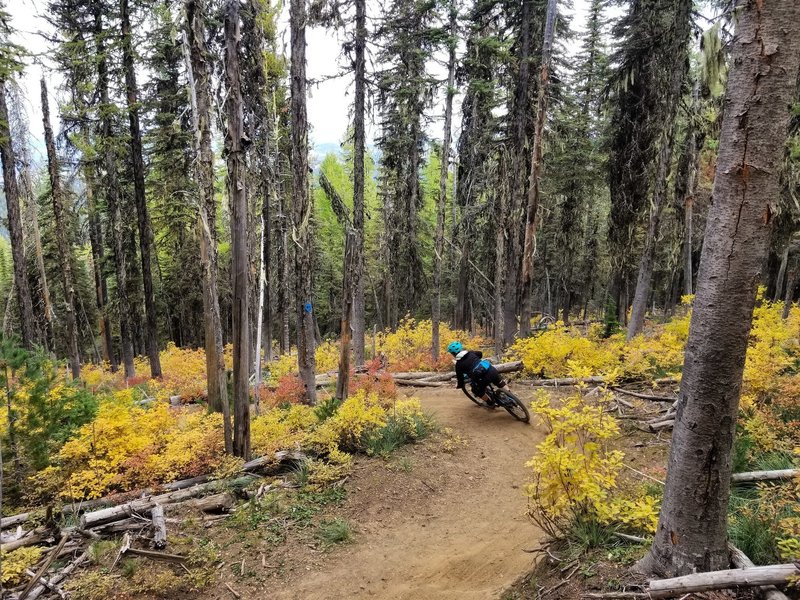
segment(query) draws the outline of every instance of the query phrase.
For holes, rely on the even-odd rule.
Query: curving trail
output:
[[[355,488],[344,508],[347,518],[357,526],[357,542],[304,569],[303,574],[264,590],[264,598],[318,600],[357,598],[440,600],[480,600],[499,597],[502,591],[533,567],[534,557],[522,549],[535,546],[540,534],[525,516],[526,500],[521,491],[527,476],[524,465],[543,436],[535,427],[518,423],[502,410],[491,412],[473,405],[460,391],[449,389],[429,389],[413,392],[443,427],[449,427],[467,443],[452,453],[438,451],[433,455],[426,445],[413,448],[407,455],[413,466],[403,473],[387,468],[385,476],[374,469],[356,470],[347,487]],[[520,388],[514,388],[526,402],[530,395]]]

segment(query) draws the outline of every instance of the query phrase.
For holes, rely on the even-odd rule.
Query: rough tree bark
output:
[[[9,116],[6,100],[6,81],[0,77],[0,159],[2,163],[4,187],[7,207],[8,223],[12,254],[15,290],[20,313],[22,343],[25,348],[31,349],[37,342],[34,314],[29,284],[27,277],[19,196],[16,172],[15,157],[9,123]]]
[[[120,326],[121,351],[125,378],[135,377],[134,356],[130,320],[131,310],[127,292],[128,286],[127,265],[121,219],[119,184],[114,146],[114,140],[112,107],[109,97],[109,78],[107,58],[104,40],[105,34],[102,21],[102,7],[99,3],[94,6],[94,31],[97,42],[97,65],[98,73],[97,86],[100,97],[101,133],[103,158],[105,169],[105,184],[107,209],[112,234]]]
[[[248,211],[245,183],[246,179],[245,150],[247,142],[244,130],[243,106],[240,77],[239,44],[241,39],[240,22],[240,0],[229,0],[226,6],[224,26],[225,36],[226,125],[225,142],[228,176],[228,190],[231,207],[232,259],[232,272],[233,386],[234,426],[233,447],[234,455],[249,459],[250,449],[249,384],[250,351],[248,299],[249,286],[248,277],[249,272],[247,231]]]
[[[198,183],[198,220],[197,224],[203,273],[203,302],[208,402],[209,410],[222,412],[226,451],[232,454],[233,448],[230,413],[224,366],[222,328],[218,292],[216,209],[214,190],[213,155],[211,129],[211,116],[210,65],[205,40],[205,15],[206,3],[202,0],[188,0],[186,4],[187,24],[186,37],[187,69],[193,118],[196,179]]]
[[[729,562],[726,527],[731,471],[731,456],[744,363],[760,271],[768,250],[772,216],[770,204],[779,195],[779,166],[783,156],[789,113],[800,62],[800,38],[789,24],[800,23],[800,0],[742,0],[732,52],[712,204],[707,224],[671,449],[665,492],[656,536],[649,555],[638,565],[642,570],[669,576],[728,568]]]
[[[507,222],[509,224],[507,244],[505,253],[507,258],[505,269],[504,320],[503,330],[506,346],[513,340],[517,330],[517,316],[521,271],[521,262],[524,240],[520,239],[518,223],[525,219],[524,205],[526,198],[525,158],[528,141],[526,133],[529,109],[530,65],[532,52],[531,31],[533,20],[533,0],[522,0],[520,21],[518,69],[512,107],[512,115],[509,136],[511,140],[511,169],[512,185]]]
[[[520,333],[524,336],[530,332],[530,323],[533,312],[533,269],[538,207],[540,198],[540,182],[542,170],[543,140],[547,109],[547,97],[550,79],[550,66],[557,14],[557,0],[548,0],[545,18],[539,83],[537,91],[537,104],[531,162],[529,176],[521,275],[522,297],[520,320]]]
[[[356,365],[364,364],[365,336],[364,254],[365,166],[365,100],[366,78],[366,0],[355,0],[356,15],[354,45],[355,62],[354,85],[354,145],[353,168],[353,227],[357,236],[354,248],[354,269],[352,321],[352,332],[353,358]]]
[[[51,187],[51,195],[56,239],[57,243],[65,304],[68,356],[72,377],[78,380],[81,370],[81,362],[78,343],[77,317],[75,307],[75,285],[72,267],[72,262],[70,242],[68,236],[70,230],[65,213],[64,204],[64,195],[61,183],[60,171],[50,119],[48,95],[45,79],[41,78],[41,99],[43,123],[48,163],[48,171]]]
[[[437,204],[437,218],[435,234],[434,273],[434,283],[432,313],[432,358],[435,363],[439,359],[440,343],[439,328],[441,309],[442,266],[444,247],[444,228],[446,204],[447,185],[451,139],[452,106],[455,93],[455,78],[457,33],[457,8],[453,0],[449,6],[448,71],[447,86],[445,100],[444,127]]]
[[[157,318],[153,285],[151,251],[153,244],[153,237],[145,194],[145,181],[141,131],[139,117],[138,94],[134,62],[129,7],[129,0],[120,0],[122,61],[125,75],[125,86],[130,135],[130,147],[133,170],[134,195],[139,233],[139,247],[141,262],[146,320],[144,334],[152,378],[160,378],[162,374],[158,347]]]
[[[316,401],[315,372],[315,329],[312,298],[313,290],[312,267],[312,255],[313,249],[311,235],[312,206],[309,194],[308,171],[308,130],[306,100],[306,11],[305,0],[290,0],[291,62],[290,68],[291,90],[292,189],[294,220],[292,236],[295,245],[295,259],[298,365],[301,378],[305,384],[307,401],[313,405]]]

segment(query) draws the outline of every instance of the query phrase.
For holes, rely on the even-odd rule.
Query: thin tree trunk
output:
[[[40,319],[44,326],[41,339],[48,350],[54,350],[55,346],[53,327],[54,313],[44,261],[43,250],[38,219],[38,205],[31,178],[30,155],[27,144],[29,133],[27,123],[21,131],[25,133],[24,141],[19,147],[16,159],[21,162],[22,168],[20,174],[21,196],[23,200],[24,221],[27,228],[26,234],[28,245],[33,247],[37,272],[40,282],[41,303],[42,311]],[[24,117],[20,115],[15,118],[16,123],[24,123]],[[22,101],[18,92],[13,102],[17,103]],[[12,110],[19,108],[12,105]]]
[[[537,105],[532,154],[529,178],[521,277],[522,297],[520,331],[523,336],[530,332],[530,323],[533,312],[533,271],[538,208],[540,199],[540,182],[542,171],[542,165],[544,126],[547,116],[547,97],[550,79],[550,66],[557,14],[557,0],[548,0],[545,19],[541,68],[537,96]]]
[[[108,294],[106,278],[103,271],[104,263],[104,248],[102,230],[100,222],[94,186],[94,168],[87,164],[84,168],[84,182],[87,200],[89,237],[92,256],[92,263],[95,287],[95,298],[99,316],[98,323],[101,342],[103,359],[109,363],[112,372],[117,372],[118,366],[113,348],[111,326],[108,311]]]
[[[782,312],[782,319],[787,319],[791,310],[797,280],[798,262],[797,256],[794,256],[788,259],[789,264],[784,297],[784,304]]]
[[[260,398],[262,362],[261,356],[262,344],[263,324],[266,280],[265,245],[265,237],[267,225],[263,213],[263,208],[262,206],[259,261],[258,296],[257,324],[255,333],[256,339],[255,343],[254,368],[254,390],[255,394],[254,403],[255,414],[260,415]],[[265,203],[267,202],[265,194]]]
[[[218,293],[217,240],[211,124],[210,63],[205,43],[205,14],[206,4],[201,0],[188,0],[186,4],[187,22],[185,49],[194,134],[195,168],[199,195],[197,225],[203,274],[203,302],[208,406],[211,411],[222,412],[226,452],[233,453],[233,446],[227,385],[224,366],[222,327]]]
[[[671,133],[663,143],[660,154],[655,186],[648,227],[645,239],[645,243],[640,262],[631,315],[627,332],[627,339],[630,340],[641,332],[652,287],[652,277],[654,268],[656,239],[659,227],[661,213],[666,200],[667,183],[671,162],[673,141]]]
[[[245,138],[239,62],[239,44],[241,39],[239,10],[240,0],[229,0],[226,6],[224,28],[225,33],[226,129],[225,141],[227,154],[228,186],[231,208],[232,266],[233,357],[234,455],[249,459],[250,453],[249,377],[249,348],[248,279],[249,272],[247,228],[248,213],[246,187]]]
[[[145,184],[142,139],[139,120],[138,95],[130,27],[129,0],[120,0],[123,65],[125,73],[126,97],[130,131],[130,145],[133,168],[134,193],[139,233],[139,245],[144,293],[145,315],[146,321],[144,335],[152,378],[160,378],[162,374],[158,347],[157,318],[153,285],[151,251],[153,240],[145,193]]]
[[[712,204],[708,217],[670,454],[666,485],[659,523],[652,549],[639,568],[665,577],[728,568],[729,560],[726,529],[732,465],[732,452],[745,358],[760,270],[768,251],[772,217],[770,204],[780,193],[779,176],[789,116],[800,64],[800,38],[789,24],[800,23],[800,1],[768,0],[761,2],[740,1],[736,34],[733,42]]]
[[[685,196],[683,200],[684,210],[684,236],[682,249],[684,274],[683,281],[683,295],[693,295],[693,268],[692,253],[693,231],[693,210],[695,193],[697,186],[700,155],[699,141],[700,135],[696,129],[696,125],[689,123],[693,129],[688,133],[690,137],[688,150],[689,156]],[[696,116],[699,109],[699,93],[700,81],[696,80],[693,87],[692,98],[692,116]]]
[[[22,345],[29,350],[37,343],[36,331],[32,300],[27,275],[18,187],[17,182],[15,159],[9,121],[9,116],[6,100],[6,81],[0,76],[0,159],[2,163],[3,177],[7,208],[8,226],[11,244],[15,288],[20,314]]]
[[[117,165],[113,143],[113,127],[109,96],[109,83],[108,66],[104,41],[105,32],[103,28],[101,7],[98,3],[94,8],[95,35],[97,42],[98,91],[100,96],[101,134],[106,175],[105,187],[107,195],[106,200],[113,242],[121,342],[122,358],[125,378],[135,377],[134,357],[132,335],[130,323],[131,305],[128,298],[128,282],[125,249],[122,229]]]
[[[41,78],[41,100],[46,148],[48,159],[48,171],[50,180],[55,232],[60,262],[66,314],[68,356],[72,377],[77,380],[80,376],[81,366],[78,339],[77,318],[75,306],[75,290],[70,243],[68,237],[70,229],[64,209],[64,196],[61,182],[58,159],[56,154],[55,143],[50,121],[49,104],[45,78]]]
[[[279,273],[280,282],[279,289],[279,304],[281,308],[281,318],[280,351],[282,355],[289,353],[291,349],[290,334],[291,291],[290,282],[290,277],[292,257],[289,244],[289,216],[288,204],[285,194],[280,194],[279,214],[280,234],[281,245],[280,250],[280,259],[281,267]]]
[[[353,271],[357,268],[355,255],[358,236],[354,228],[348,228],[346,236],[344,261],[345,269],[343,280],[342,293],[341,344],[336,393],[336,398],[341,401],[347,397],[350,373],[351,329],[350,324],[350,317],[352,313],[354,296],[353,291],[354,275]]]
[[[439,192],[437,200],[437,219],[435,237],[434,270],[434,283],[432,313],[432,358],[435,364],[439,357],[440,343],[439,326],[441,310],[442,267],[444,247],[444,234],[447,186],[451,139],[452,106],[455,93],[455,79],[457,32],[457,10],[454,0],[449,5],[448,74],[445,105],[443,141],[442,147],[439,183]]]
[[[502,356],[505,348],[504,325],[505,327],[504,310],[505,255],[507,189],[501,187],[496,196],[498,203],[495,238],[494,309],[494,324],[495,352],[496,356]],[[501,164],[498,181],[505,182],[507,172],[506,168],[505,155],[501,153],[500,158]]]
[[[776,302],[784,296],[784,284],[786,281],[786,274],[789,257],[790,242],[788,240],[782,253],[780,267],[776,279],[775,292],[773,297],[773,301]]]
[[[365,172],[365,127],[366,49],[366,0],[355,0],[356,14],[354,48],[355,59],[354,124],[353,189],[353,227],[357,236],[354,242],[354,279],[352,288],[354,295],[352,312],[353,358],[356,365],[364,364],[365,332],[364,249]]]
[[[307,401],[311,404],[316,403],[315,366],[315,327],[313,310],[312,245],[311,232],[312,206],[309,195],[308,172],[308,130],[306,100],[306,11],[305,0],[290,0],[291,64],[290,70],[291,84],[292,191],[293,198],[294,222],[293,236],[297,246],[295,250],[296,280],[297,331],[298,365],[301,378],[305,384]]]

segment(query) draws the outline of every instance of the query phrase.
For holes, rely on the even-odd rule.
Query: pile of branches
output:
[[[299,452],[282,451],[246,462],[237,477],[214,481],[209,474],[166,484],[157,490],[145,490],[129,501],[109,498],[65,506],[58,514],[48,506],[43,524],[26,529],[25,525],[35,518],[34,513],[23,513],[0,519],[0,550],[4,553],[28,546],[44,546],[45,550],[39,563],[26,571],[27,580],[2,597],[12,600],[34,600],[41,597],[66,598],[62,585],[69,576],[90,560],[90,544],[98,540],[116,538],[122,533],[123,539],[116,561],[125,556],[140,556],[184,565],[188,557],[167,552],[167,522],[180,523],[180,516],[202,514],[204,523],[209,524],[225,518],[231,513],[238,496],[248,497],[247,488],[264,475],[278,473],[292,464],[306,460],[306,456]],[[57,571],[52,568],[53,564],[69,557],[68,563]],[[73,522],[77,517],[77,525],[64,526],[66,516]],[[269,486],[261,485],[258,494],[264,494]]]

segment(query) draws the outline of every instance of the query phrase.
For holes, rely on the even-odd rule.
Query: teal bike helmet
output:
[[[447,350],[450,354],[456,355],[460,352],[461,352],[463,348],[462,344],[458,341],[453,341],[448,345]]]

